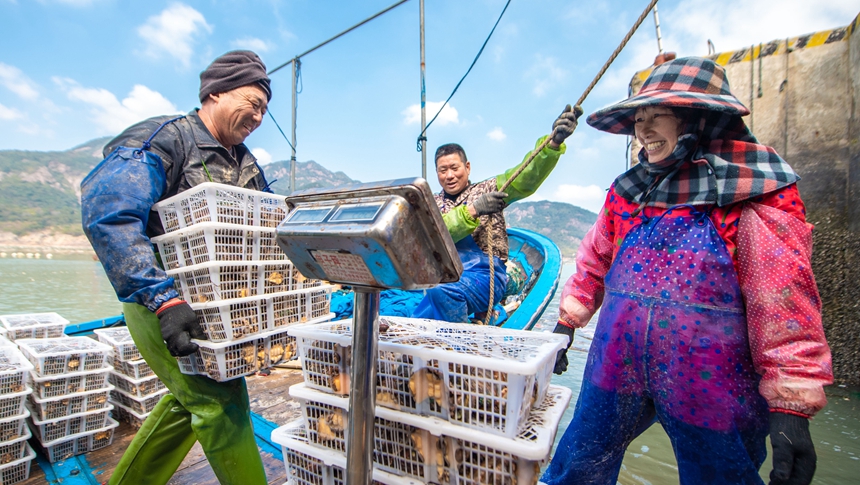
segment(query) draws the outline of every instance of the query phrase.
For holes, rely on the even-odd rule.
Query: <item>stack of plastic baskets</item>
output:
[[[93,339],[85,337],[62,337],[42,339],[21,339],[16,341],[21,351],[34,368],[30,373],[33,390],[28,403],[33,433],[44,450],[48,461],[52,463],[108,446],[112,443],[114,430],[119,424],[109,416],[113,407],[108,401],[110,392],[115,388],[107,381],[112,368],[109,361],[110,347]]]
[[[565,338],[554,334],[403,318],[380,317],[373,458],[374,480],[392,485],[399,483],[388,479],[393,475],[421,483],[494,484],[515,483],[528,485],[537,483],[541,466],[548,459],[560,420],[572,396],[568,388],[549,385],[556,354],[565,345]],[[289,332],[297,338],[305,383],[291,387],[290,393],[302,406],[303,419],[273,431],[272,439],[283,446],[288,479],[300,483],[343,484],[341,469],[346,450],[351,364],[352,325],[350,321],[294,326]],[[314,463],[310,468],[301,466],[303,462]]]
[[[26,480],[29,476],[31,462],[35,454],[26,441],[32,436],[25,423],[30,414],[25,407],[26,397],[33,392],[27,383],[27,373],[34,368],[14,345],[1,345],[0,350],[0,484],[8,485]]]
[[[52,312],[50,313],[38,313],[28,314],[6,315],[0,316],[0,322],[5,330],[3,336],[11,341],[27,338],[55,338],[63,336],[65,328],[69,321],[58,314]]]
[[[105,329],[98,329],[94,331],[100,342],[111,346],[114,368],[110,373],[110,382],[115,387],[110,396],[110,401],[114,408],[114,417],[127,422],[138,429],[160,399],[168,392],[164,384],[151,370],[142,358],[129,332],[125,326]]]
[[[203,374],[221,382],[248,375],[296,355],[294,340],[287,335],[286,327],[295,324],[330,320],[330,293],[333,287],[316,280],[307,280],[296,270],[276,243],[276,227],[286,215],[287,209],[282,196],[214,183],[204,183],[154,205],[166,232],[152,240],[157,246],[167,274],[174,278],[176,288],[195,311],[208,340],[197,342],[200,348],[196,354],[179,359],[181,372],[188,374]]]

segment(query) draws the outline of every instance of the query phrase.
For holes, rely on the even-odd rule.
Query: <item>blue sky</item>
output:
[[[0,0],[0,149],[64,150],[96,137],[115,134],[132,123],[150,116],[188,111],[198,105],[199,72],[216,56],[238,47],[255,49],[271,69],[391,4],[395,0],[247,0],[122,1],[118,0]],[[428,132],[428,167],[432,188],[439,190],[432,168],[432,153],[438,145],[452,141],[463,145],[472,163],[472,181],[492,176],[518,163],[540,135],[545,134],[565,104],[575,101],[648,2],[644,0],[513,0],[483,55],[446,110]],[[302,59],[302,90],[298,98],[298,160],[314,160],[362,182],[420,175],[421,156],[415,149],[418,134],[419,72],[418,0],[411,1]],[[711,38],[718,52],[849,24],[860,11],[860,0],[781,0],[662,0],[659,5],[664,47],[682,56],[707,54],[707,40]],[[426,0],[426,84],[428,106],[438,108],[468,67],[505,4],[505,0]],[[605,189],[625,167],[625,138],[598,132],[583,123],[570,140],[568,152],[534,198],[569,202],[593,210],[599,209]],[[657,52],[653,18],[649,17],[583,106],[587,114],[624,97],[633,72],[649,66]],[[290,148],[269,119],[245,141],[263,162],[289,159]],[[288,134],[291,112],[290,69],[273,74],[271,111]]]

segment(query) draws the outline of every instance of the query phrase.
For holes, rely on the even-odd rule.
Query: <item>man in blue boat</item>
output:
[[[150,239],[164,233],[158,214],[151,212],[152,204],[207,181],[260,190],[266,189],[266,181],[258,164],[242,141],[261,124],[272,94],[264,63],[251,51],[231,51],[214,60],[200,75],[200,107],[181,117],[165,116],[148,119],[129,128],[105,146],[105,159],[82,182],[82,220],[84,229],[122,303],[129,330],[143,357],[169,390],[146,419],[114,471],[109,484],[166,484],[195,442],[199,441],[220,484],[266,485],[267,481],[250,420],[249,398],[244,378],[221,383],[203,376],[182,375],[175,357],[189,355],[198,349],[190,338],[205,338],[194,311],[174,290],[174,280],[161,269]]]
[[[458,282],[439,285],[428,290],[412,316],[453,322],[468,322],[470,314],[479,319],[489,308],[490,272],[490,254],[494,265],[494,286],[493,305],[499,303],[503,297],[507,283],[506,262],[508,255],[508,243],[503,208],[509,204],[532,195],[554,169],[560,156],[566,151],[564,140],[572,134],[582,110],[578,105],[574,110],[568,105],[552,126],[554,130],[551,141],[503,193],[499,191],[517,169],[519,165],[501,174],[478,183],[469,181],[471,166],[463,148],[453,143],[440,146],[435,153],[436,177],[444,190],[434,197],[457,248],[464,270]],[[536,141],[536,147],[543,143],[547,136]]]

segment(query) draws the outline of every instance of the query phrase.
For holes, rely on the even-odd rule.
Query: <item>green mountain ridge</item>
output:
[[[45,230],[75,236],[83,234],[80,223],[80,182],[102,159],[102,147],[113,137],[104,137],[89,141],[65,151],[43,151],[0,150],[0,232],[11,233],[20,236]],[[596,219],[596,214],[570,204],[547,201],[523,201],[511,205],[505,212],[508,224],[541,233],[551,238],[560,248],[565,259],[573,257],[582,237]],[[296,163],[296,189],[331,187],[357,182],[342,172],[332,172],[314,161]],[[289,194],[290,161],[276,161],[262,167],[274,193]]]

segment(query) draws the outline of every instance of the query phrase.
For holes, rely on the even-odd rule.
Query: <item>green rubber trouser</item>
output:
[[[249,399],[244,377],[221,383],[204,376],[181,374],[177,361],[169,352],[162,338],[158,317],[141,305],[124,303],[123,310],[130,333],[142,356],[171,392],[162,398],[144,422],[121,459],[109,481],[110,485],[166,484],[178,468],[195,441],[199,441],[216,476],[221,485],[266,485],[267,480],[251,423]]]

